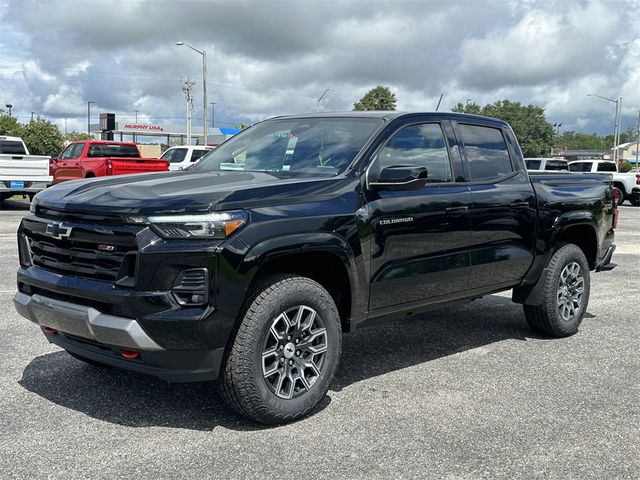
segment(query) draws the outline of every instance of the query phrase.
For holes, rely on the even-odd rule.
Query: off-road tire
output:
[[[260,281],[248,296],[240,323],[225,357],[220,380],[222,395],[231,408],[241,415],[263,424],[280,424],[294,421],[307,415],[325,396],[339,363],[342,333],[339,314],[333,298],[320,284],[309,278],[287,274],[279,274],[266,277]],[[263,374],[263,349],[274,320],[287,310],[301,305],[313,308],[322,319],[326,333],[326,344],[327,348],[321,373],[308,390],[296,397],[288,399],[280,398],[269,386]]]
[[[553,255],[540,281],[543,282],[542,289],[541,302],[538,306],[524,305],[524,311],[527,322],[534,331],[545,336],[556,337],[567,337],[576,333],[582,321],[588,305],[590,286],[590,279],[588,262],[582,250],[574,244],[566,244],[558,249]],[[584,289],[581,303],[575,316],[568,321],[564,320],[560,313],[558,301],[560,282],[560,277],[564,269],[573,263],[577,263],[580,267],[581,273],[584,280]]]

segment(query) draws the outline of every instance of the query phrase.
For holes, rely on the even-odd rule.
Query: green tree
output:
[[[243,130],[250,127],[251,125],[246,124],[241,122],[235,126],[236,129]]]
[[[368,91],[358,102],[353,104],[353,111],[378,110],[396,110],[396,97],[387,86],[378,86]]]
[[[543,108],[533,105],[525,105],[505,99],[482,107],[474,103],[465,105],[458,103],[452,110],[457,112],[478,114],[503,120],[509,123],[513,129],[519,142],[524,157],[532,157],[548,155],[554,143],[554,133],[553,126],[546,120]]]
[[[15,117],[7,115],[0,109],[0,135],[13,136],[21,136],[22,125],[20,125]]]
[[[604,151],[611,149],[613,145],[613,136],[607,137],[603,137],[594,133],[589,134],[580,132],[570,131],[565,131],[556,139],[556,144],[559,148],[571,150],[581,150]]]
[[[64,142],[70,142],[82,140],[90,140],[94,137],[86,133],[74,131],[70,131],[72,132],[69,132],[63,136]]]
[[[38,118],[37,120],[32,120],[22,128],[21,135],[31,154],[36,155],[49,155],[54,156],[63,150],[64,142],[63,136],[58,127],[52,123],[46,120]]]

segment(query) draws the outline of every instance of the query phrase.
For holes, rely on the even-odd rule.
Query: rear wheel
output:
[[[633,206],[640,206],[640,197],[635,197],[631,199],[630,202]]]
[[[524,305],[524,311],[526,319],[531,328],[540,334],[556,337],[566,337],[576,333],[585,313],[588,304],[590,288],[590,276],[588,263],[584,254],[580,248],[572,244],[567,244],[558,249],[552,257],[545,272],[544,277],[539,280],[543,282],[541,304],[536,306]]]
[[[261,423],[276,424],[293,421],[309,413],[325,395],[337,368],[341,351],[341,329],[339,315],[333,299],[321,285],[309,278],[290,275],[277,275],[265,279],[254,291],[251,303],[247,309],[226,358],[221,380],[223,395],[231,407],[242,415]]]

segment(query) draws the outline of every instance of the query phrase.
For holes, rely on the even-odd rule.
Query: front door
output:
[[[395,132],[382,147],[374,160],[375,172],[390,166],[423,166],[427,168],[428,184],[419,190],[367,190],[366,197],[372,238],[370,264],[370,311],[385,307],[415,302],[422,303],[467,289],[470,270],[470,192],[464,178],[461,161],[450,124],[446,122],[431,122],[425,121],[404,126]]]

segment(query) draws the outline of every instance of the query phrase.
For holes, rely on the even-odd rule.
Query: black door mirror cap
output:
[[[426,184],[428,175],[426,167],[422,166],[407,166],[399,165],[397,166],[391,166],[384,168],[381,172],[377,181],[370,183],[369,187],[374,190],[415,190],[423,188]]]

